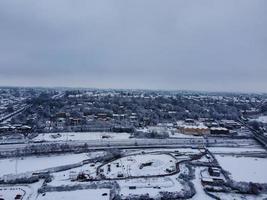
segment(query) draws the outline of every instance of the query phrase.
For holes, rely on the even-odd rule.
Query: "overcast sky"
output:
[[[0,85],[23,86],[61,86],[109,88],[181,89],[213,91],[234,91],[267,92],[267,0],[127,0],[24,0],[0,0]]]

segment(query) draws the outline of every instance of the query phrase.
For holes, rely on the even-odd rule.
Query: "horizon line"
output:
[[[22,85],[24,86],[12,85],[0,85],[0,88],[34,88],[53,89],[71,89],[80,90],[78,89],[87,90],[116,90],[123,91],[121,90],[143,91],[141,90],[148,91],[168,92],[182,92],[201,93],[216,93],[243,94],[259,94],[263,95],[267,94],[267,92],[249,91],[221,91],[207,90],[187,89],[162,89],[142,88],[112,88],[100,87],[96,87],[76,86],[42,86],[38,85],[32,86]]]

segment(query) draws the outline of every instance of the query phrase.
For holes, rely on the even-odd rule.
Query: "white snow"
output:
[[[21,199],[36,199],[38,192],[38,188],[40,188],[43,183],[43,180],[40,181],[32,184],[24,185],[20,185],[8,186],[2,185],[0,188],[0,198],[2,198],[6,200],[10,200],[15,198],[17,194],[20,195],[22,195],[23,198]]]
[[[257,118],[253,120],[255,120],[263,123],[267,123],[267,116],[260,116]]]
[[[161,153],[163,152],[175,154],[181,153],[179,154],[184,154],[188,155],[200,153],[200,150],[195,148],[164,148],[157,148],[155,149],[141,149],[143,150],[137,149],[132,149],[122,150],[129,155],[141,153],[146,153],[146,154],[155,152],[159,152]]]
[[[261,153],[259,152],[265,152],[267,153],[265,149],[261,148],[257,148],[253,147],[249,148],[250,147],[243,148],[245,147],[238,147],[234,148],[230,147],[209,147],[208,150],[211,151],[211,152],[216,154],[217,153],[244,153],[257,152]]]
[[[215,155],[216,158],[224,170],[226,170],[231,173],[232,177],[235,181],[255,182],[262,183],[267,183],[267,175],[266,171],[267,167],[267,160],[266,158],[262,158],[242,157],[229,156]]]
[[[171,132],[173,133],[169,132],[169,137],[174,138],[203,138],[203,136],[197,136],[193,135],[185,134],[178,132]]]
[[[196,192],[196,194],[190,199],[193,200],[211,200],[214,198],[212,198],[207,195],[206,194],[203,189],[201,182],[201,177],[200,172],[205,168],[201,168],[197,167],[196,169],[195,167],[195,179],[192,181],[194,185]]]
[[[53,178],[51,182],[50,181],[49,186],[53,186],[70,185],[74,185],[78,182],[75,182],[77,181],[71,182],[70,175],[71,173],[77,175],[82,172],[90,176],[91,177],[96,178],[97,174],[96,176],[97,167],[102,163],[88,163],[90,164],[83,165],[83,166],[60,172],[53,173]]]
[[[147,176],[163,174],[167,174],[170,173],[165,170],[167,169],[171,169],[169,170],[175,171],[176,164],[175,166],[175,164],[176,160],[172,157],[170,155],[164,154],[146,154],[142,155],[136,155],[128,156],[121,158],[103,166],[102,168],[104,171],[104,175],[109,178],[117,178],[120,173],[124,176],[122,177],[141,176]],[[144,164],[148,164],[149,163],[151,164],[148,166],[144,166]],[[110,172],[108,169],[110,165]]]
[[[25,198],[26,200],[29,196],[30,190],[31,189],[25,186],[15,186],[13,187],[1,187],[0,190],[0,198],[5,199],[15,199],[16,195],[21,195],[23,199]]]
[[[244,194],[230,193],[225,193],[213,192],[215,193],[211,193],[213,194],[220,198],[220,199],[227,200],[240,200],[238,199],[243,200],[262,200],[266,198],[267,198],[267,194],[255,195]]]
[[[176,192],[180,191],[183,187],[180,182],[176,181],[177,175],[173,175],[175,176],[165,177],[155,178],[137,179],[121,180],[117,181],[120,185],[121,188],[120,193],[121,197],[124,198],[134,195],[142,195],[149,194],[150,197],[155,198],[159,196],[159,192],[163,191],[172,192]],[[134,186],[137,188],[135,189],[129,189],[130,186]]]
[[[73,199],[82,200],[89,200],[87,199],[94,200],[109,200],[109,192],[111,192],[107,189],[85,189],[83,190],[68,191],[58,192],[51,192],[45,193],[45,196],[42,196],[42,194],[39,195],[37,199],[38,200],[75,200]],[[101,195],[105,193],[108,195],[104,196],[103,196]]]
[[[88,158],[87,154],[83,153],[81,154],[68,154],[60,155],[42,156],[38,156],[22,157],[18,158],[0,159],[0,176],[2,176],[8,174],[15,174],[16,172],[16,167],[17,169],[17,173],[31,172],[32,171],[41,170],[49,168],[54,167],[71,164],[80,162]]]
[[[64,132],[60,133],[46,133],[40,134],[32,140],[35,141],[70,141],[79,140],[77,141],[86,140],[112,140],[129,139],[130,135],[129,133],[123,133],[105,132]]]

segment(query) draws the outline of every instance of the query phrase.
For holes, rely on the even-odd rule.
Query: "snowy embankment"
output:
[[[116,160],[101,167],[103,171],[104,176],[108,178],[126,177],[152,176],[162,175],[171,173],[176,171],[176,161],[172,156],[165,154],[144,154],[140,155],[137,155],[127,156]]]
[[[40,156],[34,156],[17,158],[1,159],[0,160],[0,176],[2,176],[8,174],[16,174],[35,171],[39,170],[43,170],[49,168],[67,165],[80,162],[89,158],[93,156],[88,156],[88,154],[83,153],[81,154],[68,154],[62,155]]]
[[[121,180],[117,181],[120,185],[120,195],[123,199],[132,196],[136,196],[148,194],[152,198],[159,198],[159,194],[161,191],[176,192],[177,192],[183,189],[183,185],[175,179],[176,177],[177,176],[172,176],[170,177],[149,178],[145,179],[137,179]],[[134,189],[130,189],[130,187],[134,187],[132,186],[137,187]]]
[[[259,122],[267,124],[267,116],[260,116],[257,118],[251,120],[255,120]]]
[[[205,169],[201,167],[199,168],[198,166],[195,170],[195,179],[192,181],[194,185],[196,192],[196,194],[189,200],[200,200],[204,199],[207,200],[211,200],[214,199],[210,197],[204,192],[203,187],[201,181],[201,173],[200,175],[201,170]]]
[[[36,200],[38,194],[38,190],[41,186],[43,184],[43,180],[32,184],[24,185],[2,185],[0,189],[0,199],[10,200],[16,199],[14,198],[18,195],[21,195],[23,200],[25,199],[30,200]]]
[[[118,140],[129,139],[130,135],[129,133],[124,133],[104,132],[63,132],[61,133],[47,133],[39,134],[37,137],[33,138],[33,141],[73,141],[78,140],[76,141],[89,140],[102,140],[100,139],[109,140]]]
[[[236,154],[247,153],[267,153],[265,149],[259,147],[255,147],[253,146],[251,147],[245,147],[247,148],[241,147],[232,148],[228,147],[227,148],[225,147],[209,147],[208,150],[213,153],[216,154],[233,153],[233,154],[238,153]]]
[[[267,175],[266,171],[267,167],[267,160],[266,158],[262,158],[244,157],[228,156],[217,155],[215,156],[222,168],[230,173],[234,181],[254,182],[257,183],[267,183]]]
[[[72,199],[86,200],[90,199],[91,200],[109,200],[109,189],[87,189],[85,190],[68,191],[56,192],[46,192],[44,196],[40,194],[37,199],[38,200],[74,200]]]

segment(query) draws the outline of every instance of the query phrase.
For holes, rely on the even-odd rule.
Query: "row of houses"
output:
[[[230,132],[230,126],[225,126],[221,124],[219,124],[215,122],[206,122],[208,123],[192,120],[193,119],[188,119],[186,120],[177,122],[177,127],[178,131],[184,134],[193,135],[205,135],[209,134],[216,135],[221,135],[226,134],[227,136]]]
[[[31,131],[33,129],[30,126],[17,124],[15,125],[4,125],[0,126],[0,133],[14,132],[15,133],[19,132],[20,133],[27,133]]]

